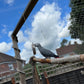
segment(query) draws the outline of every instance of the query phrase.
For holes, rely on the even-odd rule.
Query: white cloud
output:
[[[31,56],[32,52],[25,49],[23,49],[23,51],[21,53],[21,58],[27,61],[29,61],[29,59]]]
[[[4,42],[0,43],[0,52],[4,52],[3,53],[7,52],[11,49],[12,45],[12,43],[9,43]]]
[[[30,41],[27,41],[26,43],[25,41],[24,48],[20,54],[21,54],[21,58],[25,60],[26,60],[27,63],[32,55],[33,57],[32,44]],[[37,52],[36,57],[40,58],[44,58],[43,57],[38,50],[36,50],[36,54]]]
[[[13,31],[9,31],[8,35],[10,38]]]
[[[2,27],[7,28],[7,25],[3,24],[2,25],[1,23]]]
[[[29,35],[30,35],[31,42],[32,41],[36,43],[39,42],[40,43],[44,46],[48,47],[48,45],[50,49],[54,49],[53,48],[55,49],[57,47],[59,40],[58,34],[61,30],[60,19],[61,14],[60,10],[55,9],[58,8],[55,4],[55,3],[51,4],[47,4],[43,6],[40,10],[34,17],[34,22],[33,20],[32,25],[33,29],[32,27],[32,33],[31,31]],[[52,46],[50,45],[53,44]]]
[[[4,28],[3,30],[2,28],[2,33],[5,34],[7,34],[7,30]]]
[[[19,31],[17,35],[18,37],[18,41],[19,43],[27,41],[27,38],[24,36],[22,31]]]
[[[61,37],[65,37],[69,35],[67,35],[68,31],[67,28],[69,24],[68,20],[65,19],[67,19],[66,17],[63,21],[61,18],[61,12],[59,7],[54,3],[50,4],[46,4],[40,9],[41,10],[37,12],[35,16],[34,14],[34,20],[32,22],[32,29],[29,33],[26,29],[25,32],[28,33],[28,37],[25,37],[23,32],[21,30],[18,34],[18,38],[19,42],[25,42],[24,44],[24,48],[22,50],[21,54],[21,58],[27,61],[28,61],[31,56],[33,56],[31,44],[33,43],[31,42],[36,43],[40,43],[43,47],[48,48],[48,49],[54,51],[52,52],[56,53],[56,50],[54,50],[60,46],[60,41]],[[37,55],[36,56],[41,58],[44,56],[40,56],[42,55],[38,52],[40,51],[37,51]],[[65,29],[67,33],[63,33],[66,35],[64,36],[61,35],[62,31],[65,31]],[[9,36],[10,36],[12,32],[9,32]]]
[[[56,53],[56,50],[55,50],[58,46],[59,48],[60,42],[59,34],[63,28],[64,24],[62,23],[63,21],[61,19],[61,12],[59,7],[54,3],[50,4],[46,4],[41,8],[39,12],[38,11],[34,17],[34,19],[32,23],[32,28],[31,32],[28,32],[29,37],[28,40],[29,41],[26,41],[24,45],[24,49],[22,50],[21,55],[23,59],[27,60],[31,57],[30,56],[34,55],[32,53],[31,44],[32,42],[36,43],[40,43],[42,46],[51,50],[55,53]],[[39,57],[43,58],[42,57],[39,53],[39,51],[37,51],[37,57],[41,56]],[[27,30],[26,31],[27,33]]]
[[[18,41],[19,43],[27,41],[27,37],[25,37],[22,31],[19,31],[17,35],[18,39]],[[8,35],[10,38],[13,31],[9,31]]]
[[[5,3],[9,5],[12,5],[14,2],[14,0],[5,0]]]
[[[31,56],[33,56],[32,48],[31,44],[33,43],[31,42],[35,43],[39,43],[44,47],[48,49],[54,51],[52,52],[56,53],[56,50],[54,50],[60,46],[61,37],[62,38],[70,36],[68,28],[70,24],[69,17],[70,19],[70,15],[68,14],[67,14],[62,21],[61,17],[61,13],[62,14],[59,7],[54,3],[50,4],[45,4],[34,16],[34,20],[32,22],[32,26],[31,31],[24,30],[26,31],[24,32],[20,31],[17,36],[18,36],[18,39],[19,43],[25,42],[24,43],[24,47],[22,46],[23,48],[20,50],[23,51],[19,54],[21,54],[21,58],[27,61],[28,61]],[[3,46],[3,47],[0,51],[4,52],[8,52],[6,51],[10,50],[11,45],[8,43],[2,42],[4,43],[0,43],[0,47]],[[74,40],[75,39],[69,39],[71,40],[71,44],[73,44],[75,40],[76,41],[79,43],[80,43],[82,42],[78,39]],[[37,55],[36,56],[41,58],[44,56],[41,56],[41,55],[37,49],[36,47],[37,53]],[[10,36],[12,33],[12,31],[10,31],[8,35],[10,38]],[[24,35],[24,33],[28,34],[28,37]]]
[[[0,25],[3,27],[1,31],[3,34],[7,34],[7,25],[3,24]]]
[[[70,14],[67,14],[65,18],[64,16],[64,19],[65,23],[66,23],[64,27],[59,34],[59,37],[62,38],[70,36],[70,30],[68,30],[69,25],[70,27],[70,22],[69,17],[70,19]]]
[[[73,44],[75,43],[73,42],[77,42],[78,44],[82,44],[82,41],[79,39],[72,39],[70,40],[72,45]]]

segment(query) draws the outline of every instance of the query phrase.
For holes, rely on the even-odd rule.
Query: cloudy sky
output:
[[[69,32],[68,27],[70,24],[69,17],[70,19],[70,13],[71,9],[69,7],[69,0],[39,0],[37,4],[30,15],[27,20],[22,27],[17,36],[18,36],[18,41],[19,41],[18,45],[21,51],[21,58],[27,61],[28,61],[31,56],[33,55],[31,46],[32,42],[35,43],[39,43],[44,47],[51,50],[52,51],[56,54],[56,50],[55,49],[60,47],[60,43],[64,38],[70,41],[70,39],[72,44],[76,40],[70,38],[70,36]],[[28,3],[29,0],[0,0],[0,52],[2,52],[10,55],[12,56],[16,55],[14,54],[14,50],[12,49],[12,45],[11,34],[14,29],[16,26],[25,8]],[[42,58],[42,57],[39,52],[37,48],[37,55],[35,56]],[[80,43],[81,43],[79,39],[76,39],[77,42]]]

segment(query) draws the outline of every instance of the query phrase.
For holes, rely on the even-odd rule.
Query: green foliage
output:
[[[32,67],[31,64],[26,64],[24,67],[24,69],[27,69]]]
[[[77,46],[75,50],[75,53],[80,54],[84,54],[84,41],[82,44]]]
[[[70,21],[71,19],[71,25],[69,27],[70,33],[72,38],[79,38],[79,39],[84,41],[84,0],[71,0],[70,4],[71,10],[70,16],[71,15]]]
[[[61,43],[61,47],[64,47],[68,41],[65,39],[63,39]]]
[[[71,23],[71,24],[68,29],[70,30],[71,38],[78,38],[84,42],[84,4],[84,0],[70,0],[71,14],[70,12],[71,19],[70,17]],[[84,54],[84,43],[82,45],[78,46],[77,47],[76,51],[75,52],[79,54]]]

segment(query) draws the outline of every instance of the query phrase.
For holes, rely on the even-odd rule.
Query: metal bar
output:
[[[13,31],[12,35],[16,36],[19,31],[26,20],[27,18],[30,14],[34,7],[38,1],[39,0],[30,0],[30,1],[27,6],[19,21],[17,25],[16,26],[15,30]]]
[[[17,84],[15,82],[15,78],[13,77],[11,78],[12,84]]]
[[[48,78],[47,73],[48,72],[44,71],[44,74],[47,84],[50,84]]]
[[[60,58],[52,59],[41,59],[33,57],[31,61],[44,63],[48,63],[55,64],[68,63],[73,62],[84,61],[84,54],[80,55],[74,56],[75,55],[64,58]]]
[[[41,81],[42,79],[41,74],[39,70],[38,65],[36,65],[37,72],[40,79]]]
[[[17,71],[19,71],[20,80],[20,84],[26,84],[25,77],[25,73],[22,72],[23,68],[22,67],[23,61],[22,61],[16,60],[17,66]],[[12,36],[13,46],[15,54],[15,58],[18,59],[20,59],[21,60],[20,53],[18,50],[19,50],[18,45],[18,40],[16,36]]]

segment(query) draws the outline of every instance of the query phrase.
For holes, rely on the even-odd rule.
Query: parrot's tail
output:
[[[59,58],[59,56],[57,55],[53,56],[56,58]]]

